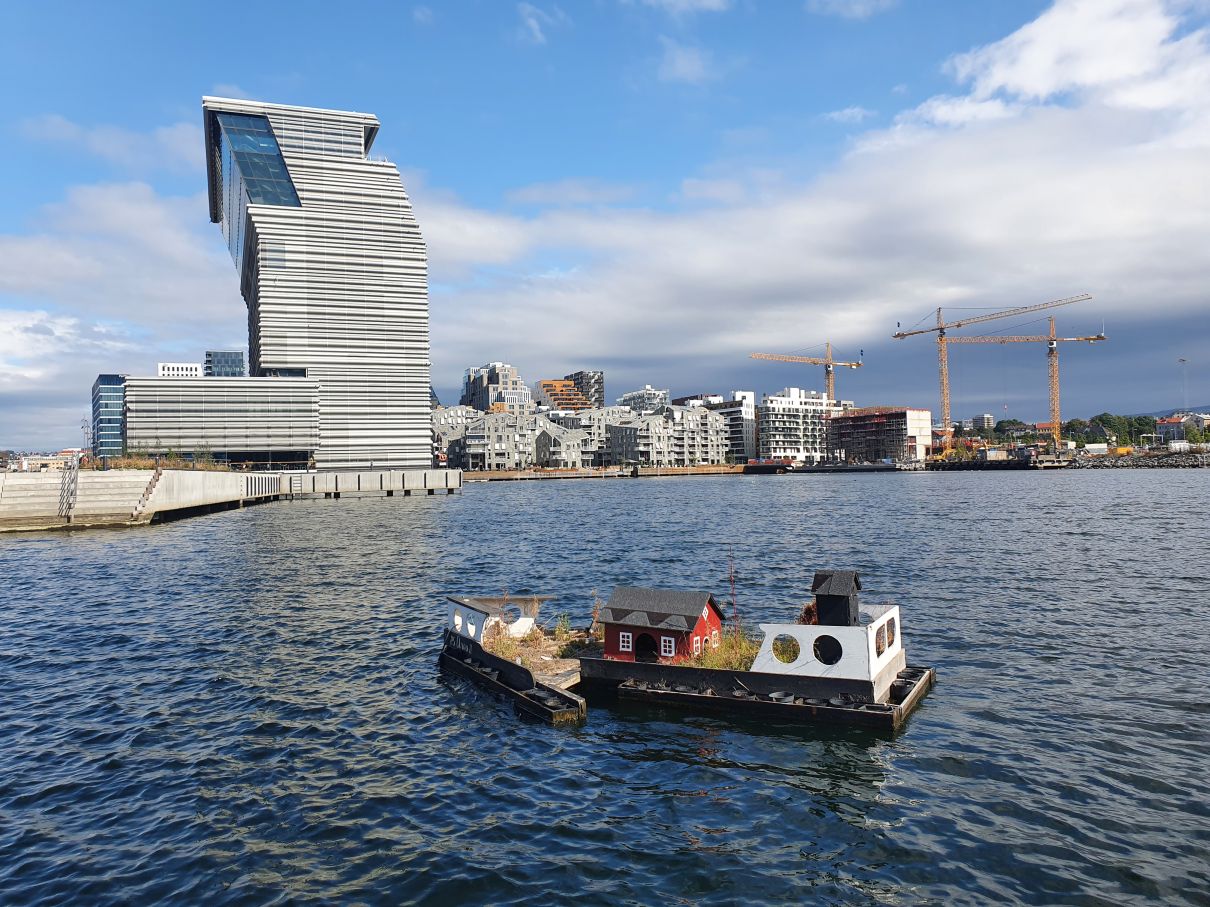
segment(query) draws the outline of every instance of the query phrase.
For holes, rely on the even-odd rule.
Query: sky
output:
[[[8,89],[0,114],[0,448],[45,449],[78,444],[97,373],[153,374],[157,361],[199,361],[205,348],[246,347],[246,309],[219,227],[208,222],[200,98],[207,94],[377,113],[383,125],[373,150],[398,164],[429,250],[433,385],[444,403],[454,403],[466,367],[503,359],[531,382],[585,368],[604,368],[610,398],[647,383],[683,394],[823,386],[820,368],[750,360],[753,351],[818,355],[825,341],[863,368],[838,372],[839,396],[859,403],[938,407],[936,348],[930,334],[894,341],[891,334],[944,313],[955,318],[1090,292],[1093,300],[1054,310],[1060,336],[1107,333],[1106,343],[1062,345],[1063,417],[1142,412],[1210,402],[1210,0],[786,0],[614,0],[301,3],[52,2],[8,5],[0,38],[0,78]],[[1049,415],[1044,345],[954,347],[950,361],[955,419],[986,412],[1034,422]],[[1046,333],[1037,315],[966,329],[964,333]]]

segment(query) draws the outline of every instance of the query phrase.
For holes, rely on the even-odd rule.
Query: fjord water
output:
[[[286,502],[138,529],[0,537],[0,903],[605,903],[1102,903],[1210,903],[1210,707],[1206,696],[1210,639],[1208,472],[1162,471],[751,477],[472,484],[458,497]],[[435,667],[446,593],[557,593],[545,610],[586,624],[593,594],[627,582],[728,593],[728,552],[733,550],[740,615],[745,622],[792,619],[818,566],[860,570],[866,602],[898,601],[910,662],[937,666],[940,682],[900,735],[768,726],[635,708],[594,708],[578,730],[520,722],[508,707]]]

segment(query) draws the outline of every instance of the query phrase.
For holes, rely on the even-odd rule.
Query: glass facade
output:
[[[124,454],[125,414],[125,375],[103,374],[97,377],[92,389],[92,447],[94,455],[116,457]]]
[[[220,148],[222,191],[222,228],[236,267],[242,270],[243,249],[247,204],[302,207],[268,119],[263,116],[219,112],[217,119],[221,131]]]
[[[209,350],[205,352],[204,368],[203,373],[205,377],[244,377],[246,373],[244,355],[243,350],[225,350],[219,351]]]

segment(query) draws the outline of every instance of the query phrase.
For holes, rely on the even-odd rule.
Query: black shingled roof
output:
[[[812,592],[819,595],[848,596],[861,589],[860,579],[855,571],[839,571],[823,570],[815,573],[812,585]]]
[[[663,629],[690,631],[695,626],[701,611],[706,604],[713,601],[720,614],[722,609],[709,593],[696,591],[683,591],[638,587],[620,586],[615,588],[607,605],[601,610],[600,619],[605,622]]]

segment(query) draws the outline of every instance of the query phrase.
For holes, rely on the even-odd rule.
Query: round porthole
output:
[[[798,660],[800,655],[800,645],[794,637],[787,634],[779,634],[772,642],[772,651],[777,660],[785,664],[792,664]]]
[[[839,662],[843,653],[842,646],[836,638],[828,635],[822,635],[816,638],[813,648],[814,655],[817,660],[826,665],[834,665]]]

